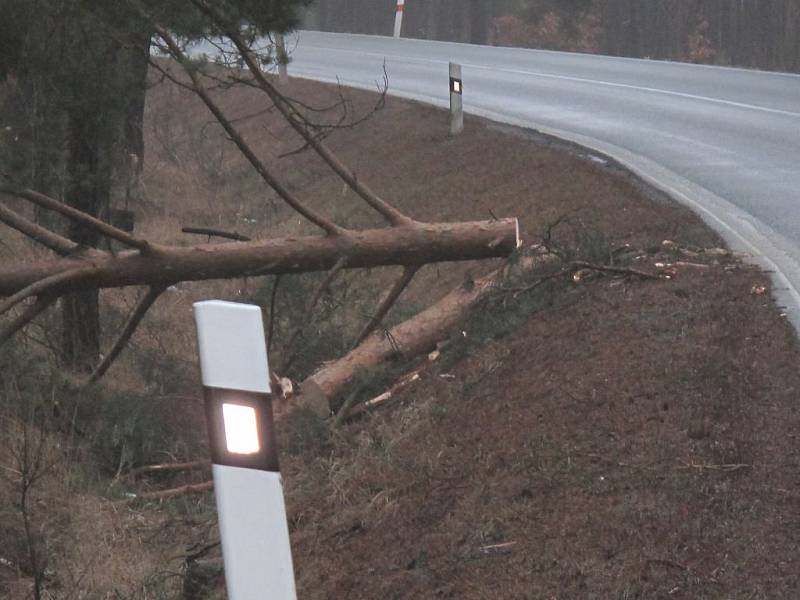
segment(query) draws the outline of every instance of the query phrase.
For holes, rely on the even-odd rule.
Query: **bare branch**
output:
[[[407,266],[400,277],[389,291],[381,302],[375,314],[359,333],[354,344],[354,348],[361,344],[374,330],[378,326],[402,293],[411,281],[418,270],[418,266]]]
[[[77,282],[89,275],[93,275],[97,272],[95,267],[83,267],[81,268],[69,269],[38,280],[25,287],[9,297],[0,304],[0,316],[8,311],[17,304],[30,297],[44,294],[61,285],[67,282]]]
[[[323,142],[319,140],[307,128],[297,110],[267,78],[261,69],[258,61],[250,48],[241,37],[240,33],[231,26],[217,8],[206,0],[191,0],[194,5],[205,14],[221,29],[237,48],[250,72],[281,113],[298,133],[330,167],[349,186],[370,206],[394,226],[413,226],[415,222],[382,199],[356,176]]]
[[[165,287],[151,287],[143,297],[133,311],[114,344],[108,353],[90,375],[87,381],[89,384],[94,383],[102,377],[112,365],[131,337],[149,309],[157,299],[163,291]]]
[[[302,203],[276,178],[266,166],[255,154],[251,148],[201,84],[197,75],[188,63],[188,59],[168,31],[156,24],[155,30],[168,47],[171,55],[177,60],[191,80],[193,85],[192,90],[205,104],[225,130],[228,135],[266,183],[290,206],[305,218],[325,231],[330,235],[345,235],[347,230],[337,225]]]
[[[281,274],[276,274],[271,294],[270,303],[270,312],[267,339],[267,350],[269,356],[273,343],[274,335],[275,316],[277,295],[282,276]]]
[[[120,504],[128,504],[140,501],[151,501],[156,500],[160,501],[184,495],[202,493],[213,490],[213,481],[208,481],[197,484],[189,484],[182,486],[161,491],[141,493],[131,498],[121,501]]]
[[[56,301],[56,297],[48,295],[40,295],[34,303],[29,306],[15,319],[5,327],[0,330],[0,347],[9,339],[32,321]]]
[[[63,256],[70,254],[78,249],[78,244],[66,238],[56,234],[44,228],[13,211],[0,203],[0,221],[59,254]]]
[[[195,461],[180,463],[168,463],[153,465],[147,465],[132,470],[127,474],[129,478],[134,479],[142,475],[147,474],[182,471],[201,469],[211,466],[208,460]]]
[[[296,357],[296,353],[293,349],[294,344],[299,336],[300,337],[312,319],[312,313],[322,295],[329,287],[342,269],[346,267],[348,260],[347,256],[344,256],[339,259],[320,284],[313,295],[306,310],[306,314],[300,326],[294,331],[287,344],[285,349],[287,353],[291,352],[284,361],[281,373],[286,373],[293,363]]]
[[[84,212],[71,207],[50,197],[35,191],[6,184],[0,184],[0,192],[23,198],[43,208],[55,211],[73,220],[92,228],[101,234],[109,238],[114,239],[128,246],[139,250],[145,254],[155,249],[153,244],[145,240],[141,240]]]
[[[595,264],[583,261],[573,261],[570,265],[574,268],[580,268],[625,275],[632,275],[647,279],[660,280],[660,276],[636,269]]]
[[[239,241],[247,242],[252,240],[247,236],[235,232],[229,232],[212,228],[196,227],[184,227],[181,229],[182,233],[202,235],[212,236]]]

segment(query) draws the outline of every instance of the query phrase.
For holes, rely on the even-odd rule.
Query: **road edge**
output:
[[[507,116],[492,110],[465,104],[464,112],[498,123],[509,125],[572,144],[615,163],[643,184],[665,195],[677,203],[690,209],[725,240],[731,250],[744,256],[746,262],[757,265],[769,273],[773,284],[772,297],[783,310],[794,328],[796,335],[800,334],[800,263],[790,256],[791,243],[765,224],[721,197],[649,159],[612,144],[590,137]],[[389,89],[389,95],[447,109],[447,101],[442,98]],[[292,75],[297,78],[335,84],[375,92],[372,87],[296,70]]]

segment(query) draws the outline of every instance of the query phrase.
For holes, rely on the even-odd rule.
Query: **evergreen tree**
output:
[[[107,218],[116,182],[128,181],[130,167],[141,168],[144,149],[142,129],[148,62],[154,21],[188,40],[215,34],[212,24],[189,2],[173,0],[123,0],[114,3],[101,0],[0,0],[0,81],[14,79],[18,91],[16,97],[7,102],[4,118],[15,130],[15,144],[0,156],[0,169],[29,186],[49,194],[61,196],[66,203],[99,218]],[[99,358],[100,329],[98,293],[92,291],[77,293],[62,299],[62,361],[67,368],[88,372]],[[297,25],[297,10],[310,0],[222,0],[216,6],[234,20],[249,23],[255,36],[272,31],[286,31]],[[64,224],[65,235],[87,248],[99,245],[98,233],[79,224]]]

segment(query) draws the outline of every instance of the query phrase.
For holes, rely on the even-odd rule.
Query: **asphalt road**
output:
[[[655,186],[694,208],[738,250],[752,254],[757,262],[776,271],[778,300],[790,306],[793,321],[800,326],[800,212],[800,76],[655,61],[367,36],[302,31],[288,42],[293,56],[289,74],[326,81],[341,80],[344,85],[374,89],[385,62],[391,94],[418,99],[444,106],[448,103],[448,61],[461,62],[463,69],[465,112],[535,129],[573,141],[618,160]]]

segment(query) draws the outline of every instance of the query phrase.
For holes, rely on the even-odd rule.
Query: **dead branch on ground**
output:
[[[210,242],[210,237],[218,237],[238,241],[246,242],[251,241],[250,237],[240,234],[237,232],[230,232],[212,228],[200,227],[183,227],[180,232],[188,234],[204,235],[208,236]]]
[[[206,460],[178,463],[166,463],[139,467],[130,471],[127,475],[130,479],[135,479],[145,475],[156,474],[168,472],[177,472],[202,469],[209,467],[210,463]]]
[[[197,484],[189,484],[173,488],[158,491],[141,493],[126,499],[119,502],[119,504],[130,504],[142,501],[161,501],[177,497],[186,495],[204,493],[213,490],[213,481],[209,481]]]

